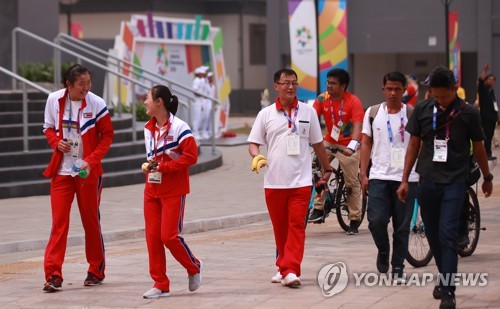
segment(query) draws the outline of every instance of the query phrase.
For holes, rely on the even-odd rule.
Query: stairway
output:
[[[53,151],[48,145],[42,130],[46,98],[43,94],[29,92],[28,97],[28,118],[29,122],[28,133],[29,152],[23,152],[22,99],[22,93],[0,93],[0,199],[18,197],[50,194],[50,179],[43,178],[42,173],[49,161]],[[109,187],[143,183],[144,176],[140,168],[145,159],[145,153],[142,127],[137,130],[137,139],[134,143],[132,136],[132,118],[130,114],[123,114],[119,118],[116,114],[112,118],[115,135],[110,150],[102,162],[104,171],[103,180],[104,187]],[[205,161],[200,155],[199,163],[190,169],[191,174],[202,172],[222,165],[222,155],[218,152]],[[211,152],[207,149],[200,152]]]

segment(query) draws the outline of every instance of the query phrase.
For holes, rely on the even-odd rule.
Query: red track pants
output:
[[[62,266],[65,256],[70,219],[70,212],[72,203],[76,192],[78,205],[83,227],[85,232],[85,249],[87,261],[89,265],[88,271],[91,272],[100,278],[104,278],[105,260],[104,245],[101,232],[99,208],[102,185],[102,176],[94,181],[65,175],[57,175],[52,179],[50,192],[51,196],[52,222],[51,234],[45,250],[44,261],[44,268],[46,280],[52,275],[59,275],[62,279]]]
[[[166,259],[164,246],[168,248],[173,256],[187,271],[189,275],[194,275],[200,271],[200,262],[191,252],[180,233],[182,231],[183,223],[185,201],[186,195],[182,195],[163,198],[156,198],[145,195],[144,200],[145,232],[149,258],[149,269],[151,278],[155,281],[153,286],[164,291],[169,291],[169,286],[170,282],[166,273]]]
[[[299,277],[301,273],[300,265],[303,258],[305,241],[305,222],[311,195],[311,186],[306,187],[286,189],[265,189],[266,202],[269,214],[272,222],[277,250],[278,251],[276,263],[283,278],[289,273],[294,273]]]

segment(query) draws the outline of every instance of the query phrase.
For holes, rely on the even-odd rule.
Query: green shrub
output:
[[[54,69],[53,62],[49,63],[44,63],[35,61],[33,62],[26,62],[19,65],[18,72],[19,75],[33,82],[54,82]],[[69,67],[75,64],[71,62],[61,63],[61,82],[63,79],[63,75]]]
[[[136,120],[139,121],[148,121],[150,118],[150,116],[146,114],[146,109],[143,103],[141,102],[136,102]],[[125,113],[130,113],[133,111],[132,110],[131,106],[125,105],[122,104],[122,112]]]

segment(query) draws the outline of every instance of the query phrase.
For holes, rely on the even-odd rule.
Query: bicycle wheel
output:
[[[417,268],[426,266],[432,259],[432,253],[429,246],[425,233],[425,227],[422,220],[420,213],[420,208],[417,202],[415,202],[413,215],[411,221],[410,226],[410,230],[408,248],[408,253],[406,259],[413,267]]]
[[[347,203],[347,190],[344,186],[344,182],[342,180],[338,185],[336,193],[334,197],[334,207],[339,224],[344,231],[348,231],[350,222],[348,218],[349,214],[349,209]]]
[[[349,228],[350,223],[349,216],[349,210],[347,202],[347,195],[349,194],[348,189],[344,187],[344,183],[341,182],[335,198],[335,205],[333,209],[335,209],[336,215],[340,225],[346,232]],[[363,197],[361,204],[361,217],[359,221],[359,226],[364,219],[366,213],[367,203],[367,198]]]
[[[479,240],[480,232],[480,212],[479,203],[475,191],[470,187],[468,187],[466,192],[467,196],[467,219],[468,233],[469,243],[466,247],[458,248],[458,254],[462,257],[466,257],[472,255],[476,248]]]

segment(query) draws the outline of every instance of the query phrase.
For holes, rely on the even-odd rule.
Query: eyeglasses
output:
[[[294,87],[297,87],[298,86],[298,82],[294,82],[287,81],[283,82],[277,82],[275,83],[281,86],[288,87],[290,87],[290,85]]]

